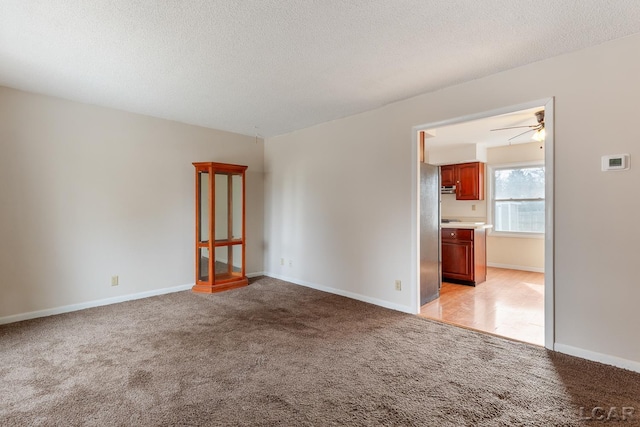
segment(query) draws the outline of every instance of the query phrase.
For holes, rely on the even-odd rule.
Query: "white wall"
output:
[[[474,162],[478,161],[481,162],[486,163],[487,159],[487,148],[480,145],[472,143],[453,147],[429,147],[428,144],[429,140],[427,138],[426,151],[426,162],[431,164],[438,165],[453,164],[457,163]]]
[[[385,301],[401,309],[406,303],[404,294],[394,290],[394,280],[398,279],[408,285],[411,276],[409,252],[410,242],[407,238],[411,225],[411,213],[406,207],[412,202],[405,186],[409,184],[410,165],[405,164],[410,155],[411,147],[406,144],[394,144],[394,129],[375,124],[371,117],[373,112],[319,126],[270,140],[265,147],[265,210],[266,250],[265,267],[273,275],[291,280],[373,297],[377,303]],[[410,138],[412,129],[406,128],[402,134],[402,141]],[[285,265],[279,264],[282,257]],[[380,145],[380,139],[387,142]]]
[[[637,306],[640,296],[636,270],[639,229],[629,221],[640,208],[640,198],[635,196],[640,178],[640,166],[625,172],[601,173],[599,156],[609,153],[631,153],[631,165],[638,155],[637,102],[640,97],[640,36],[636,35],[392,104],[376,110],[269,139],[265,147],[266,198],[265,215],[266,244],[265,269],[272,274],[290,278],[298,282],[333,289],[411,311],[415,290],[405,286],[401,292],[394,291],[394,278],[408,283],[415,273],[411,271],[412,157],[415,153],[413,127],[555,96],[555,265],[556,341],[564,348],[640,362],[640,341],[633,339],[640,316]],[[294,266],[280,265],[280,257],[292,258]]]
[[[215,161],[248,165],[247,186],[247,272],[263,271],[263,145],[255,143],[254,138],[31,94],[0,87],[0,318],[30,312],[194,283],[194,168],[191,163],[197,161]],[[111,275],[120,275],[120,286],[109,286]]]
[[[509,164],[521,162],[544,162],[545,158],[544,155],[543,143],[537,142],[528,142],[530,143],[525,143],[496,147],[487,148],[487,161],[489,165],[494,165]]]

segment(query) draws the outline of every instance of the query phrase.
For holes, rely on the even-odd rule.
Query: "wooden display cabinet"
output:
[[[196,282],[192,289],[194,292],[213,293],[248,285],[245,268],[245,174],[247,166],[208,162],[192,163],[195,167],[196,213],[196,238],[195,253]]]

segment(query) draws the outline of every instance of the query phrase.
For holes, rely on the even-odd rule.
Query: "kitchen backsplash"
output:
[[[441,218],[450,218],[468,221],[478,221],[487,222],[487,215],[486,200],[478,201],[466,201],[456,200],[456,196],[453,194],[441,194]]]

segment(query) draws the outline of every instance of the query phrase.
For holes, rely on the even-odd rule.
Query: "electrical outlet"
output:
[[[285,262],[284,258],[281,258],[280,261],[280,265],[283,266]]]
[[[476,205],[474,204],[471,205],[471,210],[474,211],[476,211]]]
[[[118,286],[119,284],[119,276],[116,275],[111,277],[111,286]]]
[[[402,289],[402,287],[401,280],[395,280],[395,288],[397,291],[401,291]]]
[[[289,260],[289,267],[292,267],[293,265],[293,261],[291,260]]]

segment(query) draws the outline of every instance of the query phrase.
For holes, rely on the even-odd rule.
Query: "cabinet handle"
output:
[[[453,231],[451,234],[452,237],[456,235],[455,234]]]

